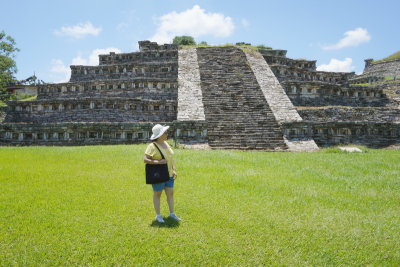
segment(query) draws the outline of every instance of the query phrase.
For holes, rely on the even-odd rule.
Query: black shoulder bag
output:
[[[169,175],[168,166],[167,164],[147,164],[145,165],[146,177],[146,184],[154,184],[166,182],[170,179]],[[155,146],[159,151],[162,157],[162,159],[165,159],[164,155],[155,143],[153,143]]]

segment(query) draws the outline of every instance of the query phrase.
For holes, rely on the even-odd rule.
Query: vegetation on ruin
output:
[[[173,44],[180,45],[196,45],[196,43],[193,37],[191,36],[177,36],[173,38]]]
[[[192,45],[184,45],[180,46],[180,48],[185,49],[193,48],[210,47],[238,47],[246,49],[250,51],[257,51],[260,49],[273,49],[271,48],[261,48],[260,46],[246,45],[237,45],[230,43],[223,44],[219,45],[210,45],[206,43],[198,43],[200,44]],[[261,45],[262,46],[266,47],[267,46]]]
[[[33,96],[28,94],[24,94],[24,96],[21,96],[20,99],[17,100],[24,101],[30,101],[35,100],[37,99],[37,95],[33,95]]]
[[[384,80],[371,83],[362,83],[354,84],[352,85],[362,86],[373,87],[384,84],[400,84],[400,77],[395,77],[391,76],[389,77],[384,77]]]
[[[258,49],[266,50],[270,50],[273,48],[264,45],[262,44],[255,46],[245,43],[239,43],[235,44],[229,43],[218,45],[209,45],[207,42],[203,41],[197,44],[196,43],[193,37],[189,36],[175,36],[173,40],[173,44],[177,44],[180,45],[180,48],[185,49],[193,48],[208,47],[229,47],[234,46],[243,48],[251,50],[260,50]]]
[[[121,146],[61,147],[0,147],[0,266],[83,265],[87,266],[136,265],[247,265],[324,266],[328,265],[395,266],[400,262],[400,181],[400,150],[368,150],[364,153],[345,153],[332,148],[315,153],[279,153],[228,151],[197,151],[182,149],[175,149],[179,176],[176,182],[176,212],[184,220],[179,224],[168,218],[165,226],[154,223],[151,187],[144,184],[143,145]],[[168,215],[164,194],[162,200],[162,214]]]
[[[400,59],[400,51],[397,52],[385,58],[378,60],[374,60],[373,63],[378,63],[388,61]]]

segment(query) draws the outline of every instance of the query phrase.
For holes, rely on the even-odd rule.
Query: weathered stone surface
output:
[[[313,138],[317,145],[323,147],[344,144],[357,144],[364,145],[375,148],[385,147],[399,143],[400,137],[400,123],[387,123],[365,122],[355,122],[351,121],[347,122],[310,122],[304,121],[302,122],[283,123],[285,137],[290,140],[303,140],[307,138]]]
[[[4,120],[6,116],[6,109],[4,108],[0,108],[0,122],[1,124]]]
[[[248,51],[244,50],[247,59],[268,104],[272,111],[276,119],[279,123],[297,121],[301,121],[302,119],[297,112],[295,108],[285,92],[261,54],[255,51]]]
[[[332,107],[310,108],[305,107],[298,110],[300,115],[302,116],[305,121],[314,122],[337,122],[341,121],[352,122],[376,122],[383,123],[387,122],[396,123],[400,123],[400,109],[393,109],[384,107],[378,108],[359,108],[337,107]]]
[[[192,121],[197,120],[204,121],[205,119],[203,102],[202,97],[202,93],[200,81],[200,75],[198,63],[197,58],[197,53],[195,47],[190,49],[183,49],[179,50],[179,59],[178,82],[179,86],[178,93],[178,110],[177,119],[180,121],[185,121],[187,120]]]
[[[362,151],[362,150],[356,147],[338,147],[338,149],[341,149],[339,150],[352,153],[354,152],[361,153]]]
[[[285,135],[284,138],[285,142],[288,147],[288,151],[293,152],[314,152],[319,150],[319,149],[312,137],[304,137],[300,138],[288,139]]]
[[[203,92],[203,100],[206,118],[208,125],[208,135],[209,145],[214,148],[277,150],[284,150],[287,148],[282,136],[282,131],[261,90],[257,80],[247,62],[246,56],[241,49],[233,47],[214,47],[212,48],[198,48],[197,50],[201,81],[201,85]]]
[[[100,55],[100,64],[96,66],[71,66],[72,72],[71,80],[67,83],[39,85],[37,101],[12,101],[8,103],[7,115],[0,127],[0,145],[67,145],[122,144],[147,142],[153,125],[157,123],[171,125],[170,132],[178,143],[215,148],[276,150],[281,151],[311,151],[316,149],[315,142],[320,146],[355,143],[375,147],[395,146],[400,143],[400,104],[399,83],[393,81],[374,86],[350,85],[358,78],[352,73],[316,72],[316,61],[286,58],[286,50],[268,50],[252,53],[233,47],[214,47],[180,50],[174,45],[159,45],[153,42],[141,41],[139,52],[118,54]],[[380,75],[378,70],[372,74]]]
[[[360,75],[361,77],[365,76],[392,77],[400,77],[400,59],[395,59],[397,60],[393,60],[380,62],[373,63],[372,60],[366,60],[366,62],[364,70],[362,75]]]

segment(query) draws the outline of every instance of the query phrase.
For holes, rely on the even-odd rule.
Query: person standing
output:
[[[177,174],[174,159],[174,153],[172,149],[166,141],[168,137],[168,132],[169,126],[163,126],[157,123],[152,129],[152,134],[151,138],[150,138],[153,142],[147,146],[144,157],[144,163],[149,164],[163,164],[167,163],[170,179],[169,181],[157,184],[152,184],[153,192],[153,201],[154,207],[156,214],[156,221],[160,223],[164,223],[165,222],[160,212],[160,200],[163,189],[167,197],[167,201],[170,213],[170,217],[178,221],[182,220],[174,214],[174,183],[177,178]],[[165,159],[163,159],[159,149],[160,149]]]

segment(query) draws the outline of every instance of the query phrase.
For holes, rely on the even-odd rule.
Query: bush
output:
[[[180,45],[196,45],[196,43],[193,37],[189,36],[176,36],[173,40],[173,44]]]

